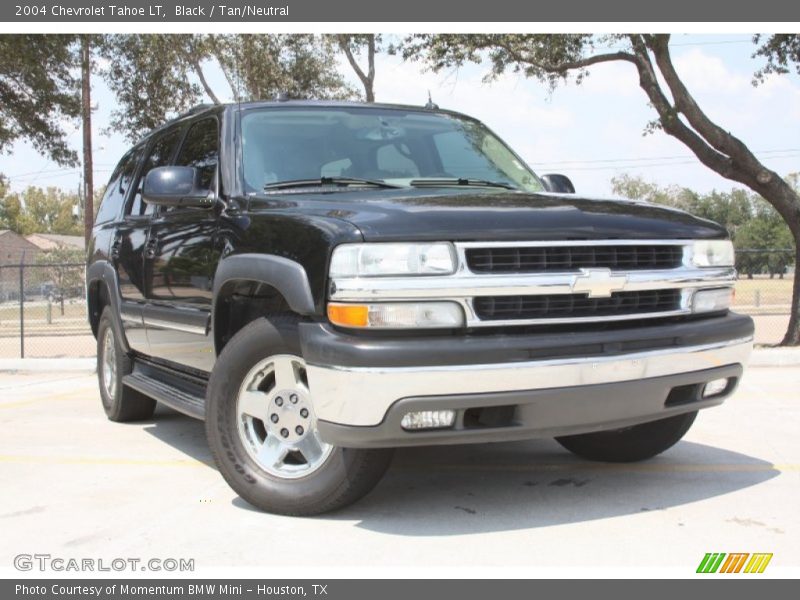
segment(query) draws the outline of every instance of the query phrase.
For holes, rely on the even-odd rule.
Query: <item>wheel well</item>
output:
[[[230,339],[247,324],[263,316],[279,313],[289,313],[293,312],[283,295],[274,287],[263,282],[248,280],[233,280],[225,282],[216,297],[213,319],[213,332],[215,348],[218,355]]]
[[[87,289],[87,307],[91,329],[95,337],[97,336],[98,327],[100,318],[104,309],[110,302],[109,293],[106,285],[100,280],[96,280],[89,283]]]

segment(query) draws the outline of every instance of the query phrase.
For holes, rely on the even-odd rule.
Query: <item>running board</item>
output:
[[[155,378],[140,371],[136,371],[123,377],[123,384],[171,408],[187,415],[201,420],[205,419],[205,401],[202,395],[202,389],[197,386],[188,384],[177,387],[160,379]],[[189,391],[189,387],[197,387],[197,390]]]

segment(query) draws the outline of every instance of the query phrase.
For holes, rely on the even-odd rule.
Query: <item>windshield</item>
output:
[[[450,115],[365,107],[252,109],[244,113],[241,122],[244,184],[247,192],[260,192],[268,186],[284,182],[330,178],[364,179],[402,186],[433,184],[443,186],[487,182],[494,182],[526,191],[541,191],[543,187],[537,178],[507,146],[480,123]]]

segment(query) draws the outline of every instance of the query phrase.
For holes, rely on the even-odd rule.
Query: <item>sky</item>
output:
[[[663,185],[685,186],[701,192],[738,187],[701,165],[682,144],[661,132],[644,135],[645,127],[656,116],[640,87],[632,64],[596,64],[582,85],[566,84],[552,92],[543,84],[512,73],[490,84],[483,81],[487,65],[472,65],[442,73],[425,72],[419,63],[404,63],[398,56],[378,55],[376,62],[376,99],[381,102],[423,105],[429,94],[440,107],[460,111],[480,119],[509,144],[538,173],[562,173],[571,178],[579,194],[612,196],[611,178],[626,172]],[[738,34],[674,35],[671,46],[676,69],[703,110],[713,119],[744,141],[766,165],[782,175],[800,171],[800,75],[772,76],[757,88],[752,85],[752,75],[763,63],[751,57],[754,49],[750,36]],[[12,145],[10,154],[0,156],[0,171],[10,180],[12,189],[20,190],[30,185],[78,190],[81,169],[64,169],[37,154],[25,141]],[[93,133],[95,185],[102,185],[128,146],[122,134],[106,132],[115,99],[99,76],[93,81]],[[221,72],[210,62],[205,68],[212,87],[223,100],[232,96]],[[68,127],[70,144],[80,154],[81,134],[77,123]],[[355,88],[362,87],[343,58],[339,69]]]

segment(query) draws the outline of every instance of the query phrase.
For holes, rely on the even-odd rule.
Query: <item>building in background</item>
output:
[[[9,230],[0,230],[0,302],[16,299],[18,295],[19,285],[19,274],[18,265],[22,262],[29,264],[35,262],[36,258],[42,251],[40,247],[13,231]]]
[[[45,233],[34,233],[23,238],[37,247],[41,251],[47,251],[61,248],[83,250],[85,249],[85,242],[83,236],[66,235]]]

